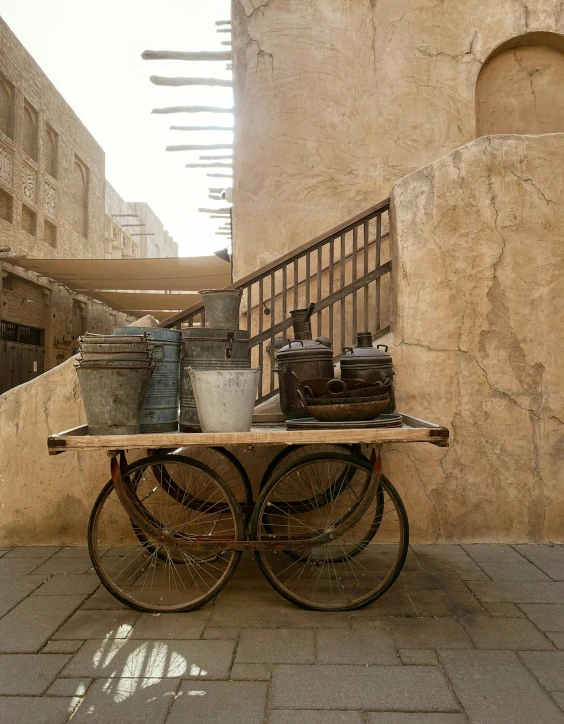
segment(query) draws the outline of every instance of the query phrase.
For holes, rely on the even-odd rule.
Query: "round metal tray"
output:
[[[330,422],[321,422],[312,417],[308,418],[288,420],[286,422],[286,426],[288,430],[316,429],[335,429],[344,428],[348,429],[369,428],[390,428],[402,426],[402,416],[398,413],[392,413],[390,414],[382,414],[373,420],[368,421]]]

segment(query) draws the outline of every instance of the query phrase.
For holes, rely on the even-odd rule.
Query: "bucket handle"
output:
[[[153,349],[153,353],[152,360],[156,362],[162,361],[164,358],[164,346],[159,344],[155,344]]]

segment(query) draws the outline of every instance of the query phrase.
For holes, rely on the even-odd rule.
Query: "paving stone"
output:
[[[6,654],[0,656],[0,696],[9,695],[40,695],[44,693],[70,658],[69,655],[45,654]]]
[[[467,720],[463,714],[433,713],[408,713],[387,712],[383,713],[368,713],[368,724],[466,724]]]
[[[412,711],[455,711],[459,708],[440,669],[436,667],[414,666],[368,666],[322,665],[309,666],[299,665],[281,665],[275,667],[273,676],[272,707],[288,709],[353,709]]]
[[[241,630],[235,663],[313,663],[315,659],[315,644],[314,631],[290,629],[257,629],[259,630]]]
[[[41,558],[46,559],[56,553],[60,547],[32,546],[26,546],[24,547],[16,547],[6,552],[4,557],[8,559],[15,558]]]
[[[82,697],[83,697],[93,680],[89,678],[58,678],[53,683],[46,693],[46,696]]]
[[[0,576],[23,576],[31,573],[43,564],[45,559],[33,557],[34,558],[16,558],[8,559],[4,556],[0,561]],[[46,571],[38,571],[36,575],[43,575]]]
[[[172,707],[166,724],[263,724],[265,715],[267,690],[267,684],[263,682],[248,682],[230,681],[228,682],[213,682],[183,683],[180,691]]]
[[[397,648],[413,648],[434,649],[441,648],[456,649],[473,648],[472,643],[460,625],[455,619],[443,618],[419,618],[415,619],[405,618],[391,618],[385,621]]]
[[[57,574],[70,575],[77,575],[86,574],[92,567],[91,559],[87,556],[75,557],[57,557],[56,555],[41,564],[34,572],[38,574],[46,574],[53,575]],[[0,560],[0,565],[3,563]]]
[[[119,679],[98,680],[93,683],[72,719],[73,724],[164,724],[179,682],[173,679],[145,678],[125,678]]]
[[[402,664],[407,665],[434,665],[438,664],[437,656],[435,651],[430,649],[400,649],[398,651]]]
[[[482,604],[484,608],[489,614],[491,616],[496,617],[519,618],[524,617],[524,613],[516,605],[511,603],[495,602],[486,602]]]
[[[88,546],[72,546],[70,547],[64,547],[59,549],[55,556],[57,558],[66,557],[83,558],[89,556]]]
[[[564,650],[564,632],[545,632],[546,637],[553,643],[556,648],[560,650]]]
[[[550,581],[549,577],[509,545],[486,545],[479,544],[462,546],[465,550],[489,576],[493,581]]]
[[[129,636],[134,625],[141,614],[135,611],[86,611],[82,610],[77,612],[53,635],[52,639],[100,639],[105,638],[114,639],[125,638]]]
[[[468,581],[468,586],[482,602],[540,603],[564,603],[564,582],[506,582],[484,581]]]
[[[564,714],[557,707],[514,652],[498,651],[440,651],[439,656],[456,694],[471,722],[485,724],[564,724]]]
[[[396,665],[400,663],[391,636],[387,631],[374,629],[349,631],[334,629],[322,629],[316,631],[317,655],[317,662],[324,664],[349,664]]]
[[[239,629],[250,628],[325,628],[333,627],[342,628],[349,628],[349,618],[346,613],[336,612],[319,612],[302,610],[278,597],[278,601],[266,602],[253,602],[252,606],[247,605],[238,607],[233,605],[233,601],[216,601],[208,625],[213,628],[235,628]]]
[[[463,580],[489,580],[486,574],[472,559],[463,549],[461,546],[448,544],[429,544],[427,545],[414,545],[412,547],[417,557],[421,562],[425,570],[430,571],[454,571]]]
[[[131,639],[198,639],[202,634],[210,614],[209,611],[195,611],[187,613],[152,615],[154,614],[142,614],[136,622],[130,635]]]
[[[41,653],[76,653],[84,643],[84,641],[75,639],[73,640],[56,640],[50,641],[42,648]]]
[[[205,628],[203,635],[203,639],[214,640],[230,640],[237,641],[239,637],[240,631],[239,629],[220,628]]]
[[[54,575],[35,591],[33,595],[61,595],[84,594],[85,597],[93,593],[100,585],[98,577],[82,575]]]
[[[564,581],[564,547],[559,545],[518,545],[514,547],[518,552],[534,564],[552,579],[558,581]]]
[[[0,651],[8,653],[32,653],[37,651],[51,638],[54,633],[81,603],[82,596],[65,595],[44,597],[31,596],[21,602],[5,616],[0,621]]]
[[[267,724],[364,724],[364,719],[362,713],[353,711],[336,711],[272,710]]]
[[[44,582],[45,577],[41,576],[16,576],[2,579],[0,587],[0,617],[4,616],[7,612],[15,606]]]
[[[564,632],[564,604],[521,604],[519,607],[524,614],[539,628],[544,631],[559,632]]]
[[[522,556],[509,544],[462,544],[460,547],[475,561],[481,566],[482,563],[489,561],[500,561],[504,560],[511,561],[518,561],[523,560]]]
[[[420,616],[447,617],[453,617],[473,615],[482,615],[486,616],[487,612],[475,596],[467,590],[463,591],[446,589],[444,590],[416,590],[410,591],[410,596],[417,613]]]
[[[70,661],[62,672],[62,677],[72,677],[81,676],[98,678],[102,677],[107,678],[121,677],[128,678],[144,677],[153,678],[167,678],[228,679],[235,646],[235,642],[223,641],[181,640],[173,641],[137,641],[126,639],[107,639],[99,641],[87,641]]]
[[[446,589],[467,592],[468,590],[464,582],[455,572],[449,571],[408,571],[401,574],[399,580],[410,593],[414,590],[442,590]]]
[[[127,605],[122,603],[116,598],[105,588],[102,585],[96,592],[85,601],[81,607],[82,610],[131,610]],[[97,577],[92,579],[97,581]]]
[[[396,582],[393,587],[373,603],[366,607],[351,613],[351,620],[362,626],[362,621],[391,616],[415,616],[416,612],[411,599],[404,587],[400,582]]]
[[[505,650],[553,650],[550,642],[527,619],[505,619],[478,616],[474,617],[461,618],[460,622],[477,649]]]
[[[272,665],[268,664],[236,664],[233,665],[230,678],[233,680],[262,680],[267,681],[271,679],[272,671]]]
[[[564,652],[560,651],[523,651],[519,655],[529,669],[533,674],[546,689],[550,691],[564,691]]]
[[[560,708],[564,710],[564,692],[551,692],[552,697],[560,707]]]
[[[78,702],[73,698],[58,698],[23,697],[0,697],[0,723],[5,724],[65,724]]]

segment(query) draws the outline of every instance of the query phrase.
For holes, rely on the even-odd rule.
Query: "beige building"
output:
[[[9,249],[11,255],[41,258],[131,258],[149,256],[178,256],[178,247],[147,204],[126,204],[105,180],[105,157],[102,149],[5,23],[0,18],[0,249]],[[78,350],[78,337],[85,332],[106,333],[135,319],[39,275],[2,261],[0,253],[0,393],[66,360]],[[130,218],[111,216],[121,212],[135,214]],[[145,225],[138,228],[123,225],[134,222]],[[134,235],[141,232],[151,232],[149,236]]]

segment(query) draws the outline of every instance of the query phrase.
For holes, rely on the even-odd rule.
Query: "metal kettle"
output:
[[[301,381],[306,379],[319,378],[330,378],[334,377],[333,360],[333,353],[330,345],[330,341],[322,337],[313,340],[310,319],[315,309],[314,302],[307,308],[290,311],[295,338],[277,352],[277,368],[279,379],[280,407],[285,417],[294,419],[308,417],[298,399],[296,378]]]

